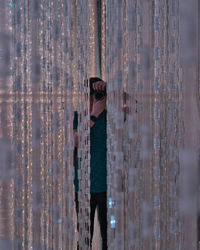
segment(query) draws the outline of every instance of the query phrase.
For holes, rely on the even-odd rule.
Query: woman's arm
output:
[[[73,130],[74,142],[74,146],[77,147],[78,147],[78,134],[77,130]]]

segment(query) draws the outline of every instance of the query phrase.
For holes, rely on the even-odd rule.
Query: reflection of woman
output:
[[[91,214],[90,212],[91,234],[91,240],[90,244],[92,245],[92,241],[94,226],[94,218],[96,207],[100,226],[102,241],[102,248],[103,250],[107,249],[107,206],[106,202],[107,200],[106,195],[107,185],[106,181],[107,177],[106,164],[107,160],[106,159],[107,152],[106,143],[107,139],[106,126],[106,95],[100,100],[96,100],[97,96],[93,93],[98,93],[106,90],[106,82],[104,82],[99,78],[90,78],[90,110],[91,118],[90,125],[91,129],[90,136],[90,155],[91,153],[90,166],[91,170],[90,177],[90,191],[91,195],[90,200],[90,206]],[[78,115],[75,111],[74,118],[74,136],[75,146],[74,155],[75,175],[74,182],[75,188],[75,192],[76,212],[78,213],[79,208],[78,205],[78,192],[79,188],[78,183],[78,158],[77,154],[78,142],[77,128],[78,124]]]

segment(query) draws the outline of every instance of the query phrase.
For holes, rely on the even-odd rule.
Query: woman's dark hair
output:
[[[93,83],[100,81],[104,81],[100,78],[98,77],[91,77],[90,79],[89,77],[90,91],[90,95],[94,94],[93,93],[93,87],[92,89]],[[105,109],[104,114],[104,119],[106,122],[106,116],[107,112]]]
[[[89,77],[90,91],[90,95],[94,94],[93,93],[93,83],[100,81],[104,81],[100,78],[96,77],[91,77],[90,79]]]

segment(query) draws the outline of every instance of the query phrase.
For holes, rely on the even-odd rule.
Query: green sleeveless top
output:
[[[107,159],[107,140],[106,117],[106,111],[105,111],[100,114],[90,132],[90,152],[91,156],[90,163],[90,193],[96,193],[105,192],[107,189],[107,171],[106,167]],[[75,171],[74,178],[75,192],[78,192],[79,188],[78,181],[78,158],[77,149],[75,146],[74,155],[74,163]],[[74,119],[73,126],[74,130],[77,130],[78,122],[78,115],[76,110],[74,113]]]

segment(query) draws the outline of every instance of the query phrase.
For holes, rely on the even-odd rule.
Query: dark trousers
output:
[[[106,192],[101,192],[103,193],[99,193],[91,194],[90,201],[90,211],[91,209],[90,218],[90,231],[91,235],[90,244],[92,247],[92,241],[94,229],[94,221],[95,211],[97,207],[98,220],[99,220],[101,234],[102,240],[102,250],[107,250],[107,197]],[[76,212],[78,216],[79,207],[78,200],[78,194],[79,193],[75,192],[75,196]],[[77,224],[77,228],[79,231],[79,227]]]

